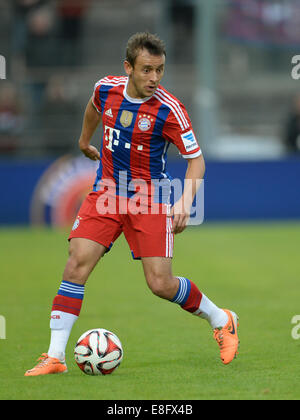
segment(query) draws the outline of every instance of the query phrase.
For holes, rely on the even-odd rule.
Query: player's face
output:
[[[162,78],[164,73],[165,61],[165,57],[163,54],[162,56],[152,55],[145,49],[142,49],[138,55],[135,62],[134,67],[133,67],[125,60],[124,66],[125,70],[129,77],[129,83],[128,81],[127,91],[128,95],[134,98],[146,98],[152,96],[157,88]]]

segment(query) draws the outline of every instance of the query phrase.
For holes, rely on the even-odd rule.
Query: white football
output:
[[[78,340],[74,350],[75,361],[81,370],[88,375],[104,375],[112,373],[120,364],[123,358],[123,350],[122,345],[118,337],[112,332],[102,328],[87,330]]]

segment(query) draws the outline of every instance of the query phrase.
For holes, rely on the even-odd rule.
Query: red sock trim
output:
[[[79,316],[82,304],[82,300],[80,299],[73,298],[60,295],[57,295],[54,299],[52,307],[52,311],[60,311],[73,314],[77,316]]]
[[[202,297],[202,293],[201,293],[196,285],[191,281],[190,282],[191,286],[190,293],[186,301],[181,307],[185,310],[192,313],[199,309]]]

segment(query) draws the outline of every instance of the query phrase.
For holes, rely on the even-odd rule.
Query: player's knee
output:
[[[69,265],[75,270],[79,269],[85,266],[86,262],[86,261],[83,256],[74,254],[76,255],[70,255],[69,260]]]
[[[65,268],[63,277],[66,281],[83,283],[85,281],[87,268],[88,265],[85,256],[74,250],[70,250],[69,255],[69,257]]]

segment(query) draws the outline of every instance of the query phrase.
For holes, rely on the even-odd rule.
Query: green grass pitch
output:
[[[132,259],[126,242],[122,236],[115,244],[112,250],[98,265],[88,281],[81,314],[72,331],[67,350],[68,374],[29,378],[23,376],[25,371],[33,366],[41,353],[49,350],[49,317],[52,301],[58,289],[67,256],[67,232],[45,229],[1,229],[1,265],[0,315],[6,319],[6,339],[0,339],[0,399],[40,399],[155,400],[253,399],[300,399],[299,366],[300,339],[292,339],[292,316],[300,314],[299,295],[299,249],[300,223],[271,224],[205,224],[198,228],[189,228],[183,233],[176,236],[173,266],[175,275],[186,276],[195,282],[203,292],[219,306],[233,309],[240,317],[240,349],[238,358],[227,366],[223,366],[219,358],[219,351],[207,322],[185,312],[176,305],[158,298],[151,294],[144,281],[141,263]],[[73,349],[77,339],[86,330],[100,327],[116,332],[123,344],[124,359],[121,365],[112,375],[92,377],[83,374],[74,362]]]

